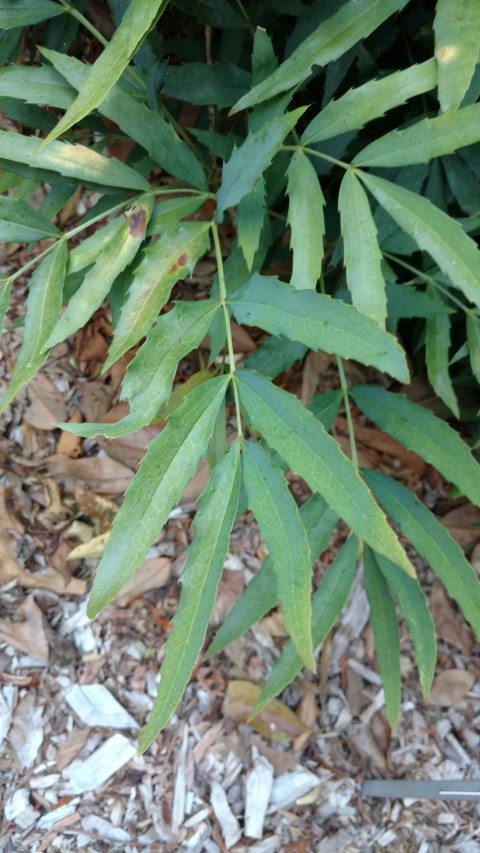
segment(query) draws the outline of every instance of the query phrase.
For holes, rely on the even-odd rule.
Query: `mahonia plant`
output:
[[[22,342],[3,408],[47,360],[50,349],[82,328],[105,300],[110,301],[114,331],[104,370],[134,347],[139,347],[122,382],[130,413],[116,423],[59,424],[77,436],[117,438],[165,417],[168,426],[151,442],[118,512],[93,584],[87,612],[94,618],[134,575],[203,457],[209,457],[210,479],[199,501],[181,583],[180,603],[165,648],[158,694],[139,746],[146,750],[176,710],[203,646],[234,522],[249,507],[257,521],[269,554],[218,631],[206,655],[218,653],[278,603],[290,636],[263,689],[254,716],[305,667],[315,669],[315,649],[324,641],[346,603],[361,559],[388,719],[395,726],[401,694],[398,612],[410,632],[424,697],[428,695],[436,660],[435,631],[425,595],[396,530],[406,537],[444,585],[480,638],[480,583],[464,554],[443,526],[412,492],[380,472],[359,468],[351,406],[433,466],[468,499],[480,506],[480,469],[469,446],[446,421],[383,384],[347,385],[344,359],[375,368],[402,385],[410,380],[403,342],[424,354],[428,377],[447,414],[462,416],[451,376],[466,385],[480,379],[480,254],[473,236],[480,231],[480,65],[480,17],[478,3],[437,0],[436,4],[403,0],[340,0],[301,2],[218,0],[108,0],[117,29],[108,43],[89,20],[87,0],[0,0],[0,105],[4,114],[34,133],[0,129],[0,234],[5,241],[49,241],[40,254],[2,282],[0,306],[3,319],[14,283],[32,268]],[[280,373],[304,357],[309,349],[335,355],[341,389],[315,396],[308,406],[273,382]],[[207,299],[181,299],[165,312],[173,286],[193,273],[196,262],[209,253],[218,270]],[[81,185],[96,193],[97,203],[73,229],[63,234],[51,221]],[[312,596],[312,567],[340,518],[351,532]],[[212,364],[171,396],[178,363],[208,337]],[[230,318],[266,333],[257,351],[237,369]],[[347,456],[328,432],[342,406],[350,426],[351,457]],[[92,66],[73,56],[86,32],[105,48]],[[303,478],[313,494],[299,510],[288,484],[287,470]],[[112,135],[136,143],[126,163],[104,153]],[[236,438],[226,443],[226,399],[235,410]],[[236,236],[225,259],[221,223],[234,225]],[[39,210],[28,200],[40,184],[50,188]],[[99,222],[101,226],[69,250],[70,239]],[[184,104],[194,104],[189,127],[179,117]],[[280,277],[267,273],[273,268],[292,271]],[[204,219],[186,219],[201,209]]]

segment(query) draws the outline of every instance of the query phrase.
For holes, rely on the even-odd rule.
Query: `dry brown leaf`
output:
[[[54,429],[57,423],[65,421],[67,417],[67,412],[64,398],[52,382],[45,374],[40,372],[27,385],[28,402],[24,414],[24,419],[37,429],[50,430]]]
[[[110,531],[91,538],[87,542],[83,542],[71,550],[66,558],[68,560],[94,559],[102,556],[107,541],[110,535]]]
[[[319,386],[321,377],[330,367],[335,358],[326,353],[314,351],[310,351],[304,361],[302,373],[302,382],[300,396],[301,402],[305,404],[309,403]]]
[[[56,452],[73,458],[78,458],[82,452],[82,438],[67,431],[62,431],[59,439],[57,443]],[[68,421],[68,423],[82,423],[82,415],[78,410]]]
[[[112,334],[112,327],[104,315],[102,307],[93,316],[86,326],[79,330],[74,337],[74,346],[76,358],[79,363],[93,363],[93,367],[98,364],[102,364],[105,361],[109,344],[108,342]]]
[[[36,603],[33,595],[28,595],[18,608],[17,613],[18,621],[0,620],[0,640],[6,642],[37,660],[47,663],[49,659],[49,651],[47,639],[44,628],[42,611]]]
[[[260,688],[251,682],[245,681],[231,681],[228,686],[223,707],[225,714],[238,724],[246,723],[263,736],[274,742],[288,743],[300,735],[311,731],[298,718],[295,713],[279,700],[274,699],[253,719],[248,718],[261,692]]]
[[[82,410],[86,421],[93,422],[99,422],[110,408],[113,392],[104,382],[98,381],[89,381],[80,386],[80,393],[82,400]]]
[[[245,585],[242,571],[238,571],[224,570],[218,589],[217,596],[211,618],[211,624],[216,627],[223,622],[228,614],[243,591]]]
[[[258,348],[248,332],[243,326],[239,326],[235,321],[232,321],[231,326],[232,337],[235,354],[240,352],[249,354],[254,352]]]
[[[439,580],[435,580],[432,587],[429,598],[429,606],[435,623],[438,636],[445,641],[457,648],[464,654],[471,655],[474,644],[474,637],[473,633],[460,614],[454,607],[443,586]]]
[[[80,511],[95,522],[95,526],[100,533],[105,532],[111,528],[112,521],[118,509],[115,503],[110,500],[100,496],[89,490],[78,486],[74,491],[74,495],[76,503]]]
[[[425,471],[426,465],[424,461],[415,453],[406,449],[397,441],[389,435],[375,428],[365,426],[357,421],[355,423],[355,436],[358,441],[378,452],[387,454],[399,460],[402,464],[402,468],[407,467],[418,476],[422,476]],[[348,435],[348,423],[346,418],[340,416],[336,418],[335,425],[343,435]]]
[[[429,698],[429,705],[448,706],[463,699],[472,687],[476,677],[471,673],[465,670],[455,669],[448,669],[439,674],[435,679],[432,686]]]
[[[81,484],[100,494],[124,494],[133,476],[132,470],[119,462],[108,457],[102,457],[98,456],[75,460],[65,456],[56,454],[48,458],[46,465],[48,471],[51,476],[63,483],[65,487],[71,490]]]
[[[159,589],[167,584],[171,576],[171,559],[160,557],[145,560],[135,573],[134,577],[123,587],[120,593],[116,596],[115,601],[119,606],[123,607],[127,606],[130,601],[141,596],[145,593],[151,590]]]
[[[480,540],[480,509],[468,503],[467,503],[452,510],[441,517],[441,522],[446,526],[449,533],[463,549],[467,549],[472,545]]]

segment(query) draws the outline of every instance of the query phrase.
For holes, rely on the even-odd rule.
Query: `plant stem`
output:
[[[343,395],[349,434],[352,462],[358,469],[358,461],[355,437],[353,421],[351,413],[350,401],[349,397],[348,386],[346,378],[342,359],[338,356],[336,356],[337,366]]]
[[[291,145],[283,145],[281,150],[289,150],[293,151],[300,150],[311,155],[339,166],[345,169],[349,169],[351,168],[350,164],[330,156],[317,151],[314,149],[300,145],[289,146]]]
[[[213,220],[211,224],[217,267],[220,297],[220,302],[222,306],[224,316],[229,360],[229,371],[232,382],[236,413],[238,434],[243,437],[241,418],[241,411],[238,390],[235,380],[235,374],[236,370],[234,356],[233,343],[231,331],[230,316],[227,303],[227,295],[224,271],[223,262],[217,224]]]
[[[458,307],[468,315],[473,316],[477,316],[479,311],[467,307],[456,297],[452,295],[448,287],[441,284],[436,279],[397,257],[387,252],[383,251],[383,256],[406,269],[424,282],[431,285],[440,291]]]

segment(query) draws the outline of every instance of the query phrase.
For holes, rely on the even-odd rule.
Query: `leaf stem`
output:
[[[300,150],[311,155],[339,166],[345,169],[349,169],[351,168],[350,164],[330,156],[331,155],[324,154],[313,149],[300,144],[298,145],[283,145],[281,150],[288,150],[295,151]]]
[[[433,277],[404,261],[400,259],[396,256],[388,252],[382,251],[383,256],[406,269],[424,282],[431,285],[442,293],[458,307],[468,315],[473,316],[478,316],[478,311],[467,307],[456,297],[452,295],[448,287],[441,284]]]
[[[343,395],[349,434],[352,461],[356,468],[358,468],[358,459],[353,421],[351,411],[348,387],[342,359],[338,356],[336,356],[337,366]]]
[[[238,390],[235,380],[235,374],[236,370],[234,357],[233,342],[231,330],[230,315],[227,303],[227,295],[223,261],[217,224],[212,220],[211,224],[217,267],[220,297],[220,301],[223,310],[229,360],[229,371],[232,382],[236,413],[238,434],[243,437],[241,418],[241,411]]]

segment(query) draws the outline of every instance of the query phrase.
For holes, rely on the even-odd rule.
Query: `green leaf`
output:
[[[400,319],[414,317],[422,317],[426,318],[443,314],[449,314],[450,310],[444,302],[439,303],[433,299],[428,291],[421,291],[410,285],[387,283],[386,288],[388,311],[388,318],[391,323]]]
[[[299,150],[294,153],[287,171],[288,181],[287,191],[289,198],[288,223],[291,229],[291,247],[293,251],[293,263],[291,285],[298,290],[310,289],[315,290],[318,278],[320,277],[323,257],[323,241],[325,226],[323,209],[325,201],[315,169],[303,151]]]
[[[30,278],[22,345],[18,354],[10,383],[0,408],[2,412],[22,387],[29,382],[46,359],[48,354],[45,350],[46,343],[57,320],[62,301],[62,293],[68,255],[66,244],[63,239],[58,241],[48,254],[41,262]]]
[[[146,249],[135,271],[133,280],[128,293],[127,299],[122,308],[119,320],[104,368],[105,370],[133,346],[150,328],[168,299],[173,286],[179,279],[192,274],[197,260],[209,249],[208,231],[210,226],[208,222],[185,222],[171,230],[165,230],[159,240]]]
[[[210,65],[199,62],[190,62],[183,65],[168,65],[162,90],[162,95],[197,104],[214,105],[221,108],[230,106],[247,92],[250,86],[251,76],[248,72],[230,63],[216,62]],[[192,79],[196,85],[192,87]]]
[[[88,77],[88,81],[84,84],[74,102],[43,143],[44,145],[55,139],[81,120],[99,105],[119,78],[146,36],[168,4],[168,0],[130,0],[121,23],[110,42],[95,63]]]
[[[432,570],[442,582],[450,596],[455,600],[473,629],[478,639],[480,639],[480,585],[477,575],[458,544],[454,541],[444,526],[413,494],[398,483],[376,471],[364,470],[364,476],[380,503],[392,518],[400,530],[411,542],[417,551],[429,564]]]
[[[324,66],[341,56],[351,47],[374,31],[386,18],[406,5],[407,0],[347,0],[335,14],[323,21],[277,69],[237,102],[232,112],[237,112],[271,98],[279,93],[292,88],[310,76],[313,65]]]
[[[306,666],[314,671],[315,667],[311,637],[311,606],[312,562],[305,529],[302,524],[298,509],[281,470],[276,466],[260,445],[254,442],[248,442],[243,449],[243,480],[247,492],[248,506],[253,512],[272,559],[279,599],[286,627],[298,653]]]
[[[135,99],[118,84],[112,87],[98,106],[100,114],[115,122],[126,135],[140,144],[156,162],[169,173],[195,186],[206,188],[206,177],[200,164],[193,152],[177,135],[174,129],[163,117]],[[87,86],[95,69],[69,56],[42,47],[41,52],[63,76],[71,86],[80,91]]]
[[[436,647],[435,626],[430,612],[425,594],[417,580],[410,578],[393,563],[381,555],[370,552],[369,558],[375,561],[378,568],[383,575],[405,621],[414,646],[415,659],[417,664],[422,692],[426,701],[434,675],[436,659]]]
[[[238,322],[258,326],[275,335],[281,335],[300,342],[315,350],[319,349],[361,362],[387,372],[401,381],[408,381],[408,372],[403,351],[393,336],[378,327],[377,323],[362,314],[355,308],[331,297],[311,291],[297,291],[275,278],[255,274],[245,286],[234,294],[231,303],[233,313]]]
[[[8,308],[10,300],[12,286],[12,282],[8,279],[6,282],[0,283],[0,336],[3,332],[3,325]]]
[[[435,316],[426,319],[426,362],[428,378],[435,392],[456,417],[460,417],[458,404],[449,370],[449,354],[451,343],[451,323],[449,315],[440,313]],[[437,294],[434,288],[430,287],[430,294],[433,301],[444,302]]]
[[[470,215],[475,216],[480,213],[480,190],[478,179],[472,170],[459,155],[450,155],[443,158],[442,162],[450,189],[459,206]]]
[[[153,196],[146,196],[130,210],[123,224],[115,237],[104,250],[85,277],[81,285],[70,300],[66,309],[45,344],[46,349],[64,340],[87,323],[94,312],[102,303],[116,278],[133,260],[145,238],[146,226],[153,208]]]
[[[312,599],[312,637],[314,649],[320,645],[330,632],[347,601],[353,581],[357,563],[358,540],[352,535],[338,553],[323,577]],[[252,719],[276,696],[291,683],[302,669],[303,663],[290,639],[285,645],[280,658],[274,666],[266,684],[250,715]]]
[[[201,343],[208,333],[212,321],[220,305],[210,301],[193,302],[176,302],[174,310],[160,317],[156,325],[150,332],[129,366],[122,384],[122,398],[130,401],[130,413],[116,423],[62,424],[61,428],[85,437],[92,437],[101,434],[109,438],[115,438],[131,433],[153,422],[160,409],[170,396],[178,362]]]
[[[260,178],[251,192],[244,196],[241,200],[237,208],[237,213],[236,220],[237,224],[238,242],[242,250],[248,269],[252,269],[253,261],[259,245],[264,219],[265,193],[265,183],[262,177]]]
[[[204,203],[209,196],[205,193],[192,196],[169,198],[155,202],[153,213],[147,231],[147,236],[160,233],[166,229],[170,230],[182,219],[196,212]]]
[[[478,382],[480,382],[480,319],[476,316],[472,314],[467,314],[466,324],[467,332],[467,338],[470,360],[472,371]]]
[[[429,91],[437,85],[437,66],[434,58],[424,62],[396,72],[379,79],[371,80],[359,87],[352,89],[335,101],[331,101],[310,123],[302,135],[301,140],[304,145],[308,145],[362,128],[366,123],[384,115],[387,111],[399,106],[409,99]]]
[[[480,104],[473,104],[453,112],[445,113],[434,118],[426,118],[402,130],[394,130],[377,139],[357,154],[352,162],[356,166],[393,167],[424,163],[436,157],[453,153],[457,149],[477,142],[480,138]]]
[[[214,469],[206,488],[200,497],[194,523],[194,539],[188,550],[186,564],[181,576],[182,588],[177,612],[173,620],[173,629],[166,642],[160,682],[156,699],[148,722],[142,731],[139,749],[144,752],[163,728],[179,703],[193,670],[204,641],[229,545],[231,530],[237,516],[240,479],[240,442],[238,438]]]
[[[0,0],[0,27],[5,29],[28,26],[64,13],[65,9],[56,3],[49,0]]]
[[[480,307],[480,253],[474,241],[466,234],[458,223],[426,199],[395,184],[372,175],[360,171],[359,176],[377,201],[403,230],[412,237],[422,250],[429,252],[440,268],[449,278],[454,286],[461,290],[468,299]]]
[[[0,130],[0,158],[16,164],[20,163],[36,169],[47,170],[87,183],[99,184],[105,186],[144,191],[150,189],[148,182],[136,171],[116,159],[103,156],[85,146],[60,142],[51,143],[47,150],[39,150],[38,138],[24,136],[18,133]]]
[[[273,157],[280,148],[284,139],[293,128],[301,116],[305,111],[306,107],[302,107],[294,111],[274,119],[263,127],[258,133],[248,135],[245,141],[239,148],[235,148],[230,158],[223,168],[222,181],[220,188],[217,194],[217,205],[220,213],[226,209],[235,205],[246,195],[251,192],[257,182],[269,165]]]
[[[401,698],[400,643],[398,624],[395,607],[391,597],[384,577],[377,564],[374,553],[368,547],[364,553],[364,565],[365,587],[370,608],[370,621],[375,643],[375,651],[385,695],[386,715],[391,728],[395,729],[399,714]]]
[[[389,433],[408,449],[413,450],[442,473],[445,478],[454,483],[473,502],[480,506],[480,468],[469,448],[449,425],[421,406],[408,400],[402,394],[389,392],[379,387],[364,385],[353,388],[350,393],[362,411],[383,430]]]
[[[22,242],[37,241],[47,237],[58,236],[62,233],[46,218],[24,201],[20,199],[11,198],[6,196],[0,196],[0,241],[9,242]]]
[[[336,418],[343,401],[343,393],[340,389],[328,392],[325,392],[315,395],[306,407],[322,424],[324,427],[328,432]]]
[[[108,249],[111,243],[116,239],[118,234],[125,224],[125,219],[123,215],[116,217],[85,239],[73,249],[70,253],[68,265],[68,275],[73,274],[78,272],[94,263],[103,252]]]
[[[470,85],[479,57],[480,31],[480,19],[478,0],[437,0],[434,23],[435,41],[435,56],[438,66],[438,97],[442,111],[457,110]]]
[[[62,109],[66,109],[72,102],[75,96],[75,90],[52,68],[48,66],[26,66],[11,64],[0,69],[0,97],[9,97],[18,99],[31,104],[40,104]]]
[[[125,499],[114,521],[111,534],[107,542],[103,557],[97,569],[88,605],[88,614],[92,618],[115,597],[118,592],[133,576],[138,566],[142,563],[151,544],[165,523],[172,508],[178,501],[187,482],[192,477],[205,453],[228,382],[228,377],[217,377],[199,386],[189,393],[183,403],[171,416],[167,427],[150,444],[137,472],[125,495]]]
[[[258,622],[271,609],[278,603],[278,597],[276,579],[272,556],[268,555],[240,598],[235,603],[217,632],[205,655],[205,660],[217,653],[244,634],[252,625]],[[301,521],[307,533],[308,544],[313,562],[325,549],[338,519],[336,515],[319,495],[315,493],[299,510]]]
[[[285,370],[289,369],[294,362],[302,360],[307,351],[307,347],[296,341],[291,341],[284,337],[271,336],[262,341],[257,351],[247,358],[245,362],[245,367],[254,370],[273,379]]]
[[[251,427],[259,431],[269,446],[276,450],[294,472],[303,477],[313,491],[320,493],[327,503],[352,529],[359,539],[363,539],[375,549],[394,560],[409,574],[415,577],[415,572],[395,535],[355,467],[312,414],[305,409],[297,398],[275,386],[267,379],[251,371],[243,370],[237,374],[240,397]]]
[[[348,288],[352,294],[353,304],[363,313],[384,328],[386,317],[386,299],[384,279],[381,266],[382,258],[378,243],[377,232],[367,196],[353,170],[347,170],[341,183],[339,194],[339,207],[341,222],[341,230],[344,246],[344,258]]]

